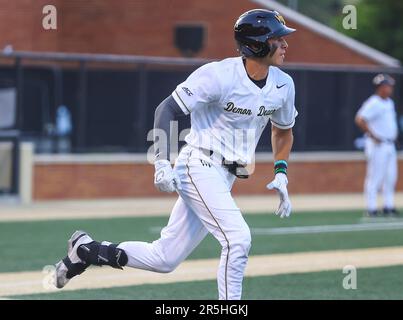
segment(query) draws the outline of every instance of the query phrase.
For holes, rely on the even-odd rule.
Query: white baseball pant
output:
[[[396,149],[394,143],[384,142],[376,144],[372,139],[366,138],[365,152],[367,159],[367,172],[364,186],[367,203],[367,209],[372,211],[377,210],[377,197],[378,193],[382,188],[383,194],[383,208],[394,208],[394,194],[398,171]]]
[[[224,168],[214,154],[211,158],[194,148],[187,146],[182,149],[173,169],[179,174],[183,188],[179,193],[179,197],[171,213],[167,226],[162,229],[160,239],[151,243],[132,241],[121,243],[118,247],[124,250],[129,258],[127,266],[157,272],[171,272],[190,254],[209,232],[218,240],[222,247],[221,256],[217,277],[219,300],[225,300],[241,299],[243,278],[251,243],[250,230],[239,209],[236,205],[230,193],[235,177]]]

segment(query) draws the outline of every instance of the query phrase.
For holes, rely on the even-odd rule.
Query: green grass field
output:
[[[380,268],[366,268],[357,270],[357,289],[351,289],[347,290],[342,287],[342,282],[345,275],[340,271],[331,271],[321,272],[260,277],[245,277],[243,287],[243,299],[254,300],[292,300],[296,299],[311,300],[334,300],[370,299],[379,300],[399,300],[403,299],[403,266]],[[184,282],[170,284],[130,286],[107,289],[79,290],[72,292],[60,292],[52,294],[43,294],[18,296],[19,299],[41,299],[79,300],[84,299],[145,300],[161,299],[166,300],[210,300],[217,299],[216,280],[206,281]]]
[[[151,241],[158,238],[158,229],[166,224],[168,217],[152,217],[148,218],[122,218],[83,220],[66,220],[23,222],[0,222],[0,272],[9,272],[41,270],[45,265],[53,264],[66,254],[67,240],[75,229],[87,230],[95,239],[117,242],[128,240],[136,240]],[[397,246],[403,246],[403,226],[394,230],[375,230],[311,233],[307,231],[285,234],[258,234],[254,232],[255,228],[272,230],[291,227],[357,225],[402,224],[403,220],[395,218],[363,221],[361,211],[346,212],[298,213],[287,219],[281,219],[273,215],[246,215],[245,218],[252,230],[252,244],[251,255],[362,248]],[[346,290],[341,287],[341,279],[345,276],[341,271],[334,271],[245,278],[243,298],[248,299],[403,299],[403,266],[361,269],[358,272],[358,290]],[[157,285],[146,285],[105,289],[67,291],[16,297],[23,299],[217,299],[216,281],[196,281],[193,282]],[[208,236],[188,259],[219,258],[220,248],[214,238]]]

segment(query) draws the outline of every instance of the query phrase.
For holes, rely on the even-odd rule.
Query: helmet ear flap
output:
[[[269,48],[268,55],[269,53],[271,57],[273,56],[276,51],[278,47],[276,44],[272,44],[268,43],[267,46],[268,44],[268,50]]]
[[[238,51],[242,54],[242,56],[246,57],[250,57],[255,55],[255,51],[249,46],[245,44],[240,44],[239,42],[239,47]]]
[[[270,44],[266,43],[265,42],[262,46],[262,48],[259,54],[257,55],[260,57],[264,57],[266,56],[270,53],[271,49],[271,48]]]
[[[261,58],[267,56],[271,50],[271,46],[267,43],[261,43],[255,42],[257,43],[238,43],[239,45],[239,51],[246,57],[250,57],[252,56]]]

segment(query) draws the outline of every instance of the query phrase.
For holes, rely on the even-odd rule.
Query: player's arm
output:
[[[287,217],[290,215],[292,208],[290,200],[289,200],[287,187],[288,181],[287,177],[288,161],[293,143],[293,135],[292,128],[295,122],[295,118],[298,113],[295,108],[294,104],[295,98],[295,89],[292,80],[289,84],[289,89],[286,100],[282,108],[281,108],[274,113],[271,119],[272,127],[271,141],[274,158],[274,170],[275,176],[273,181],[267,185],[267,188],[276,190],[280,198],[280,205],[275,213],[281,217]]]
[[[185,114],[176,102],[171,95],[162,101],[156,109],[154,119],[154,136],[155,158],[154,166],[155,165],[154,185],[161,191],[166,192],[171,192],[182,189],[179,177],[177,175],[173,170],[169,160],[170,150],[170,125],[171,121],[175,121],[178,117],[186,115]]]
[[[175,121],[178,117],[185,116],[185,114],[171,95],[164,99],[160,104],[155,110],[154,121],[154,143],[156,147],[155,150],[155,160],[169,160],[170,150],[170,127],[171,121]]]
[[[281,218],[290,216],[292,206],[288,196],[287,184],[288,184],[287,174],[288,162],[289,155],[293,144],[293,137],[292,128],[282,129],[272,125],[272,134],[271,139],[274,158],[274,164],[275,177],[273,181],[267,185],[267,188],[276,190],[280,197],[280,204],[275,214],[280,216]]]
[[[160,104],[156,110],[155,114],[154,129],[154,145],[156,153],[155,170],[156,168],[154,183],[159,190],[170,192],[181,189],[180,180],[175,171],[173,170],[169,160],[170,150],[169,146],[170,138],[170,122],[176,120],[179,116],[187,115],[199,108],[203,108],[211,102],[217,100],[221,95],[220,86],[214,68],[214,64],[210,63],[203,66],[194,71],[185,81],[178,85],[171,95]]]
[[[362,132],[366,134],[371,138],[377,143],[379,143],[382,141],[374,135],[370,129],[367,122],[364,118],[359,115],[356,115],[355,120],[356,125],[357,125]]]
[[[285,129],[281,129],[273,125],[272,124],[272,129],[271,140],[273,153],[275,162],[282,160],[288,161],[289,156],[293,143],[293,135],[292,128]]]

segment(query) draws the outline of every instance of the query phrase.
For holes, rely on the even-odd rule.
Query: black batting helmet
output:
[[[245,57],[255,56],[256,57],[265,57],[270,51],[270,47],[266,40],[275,37],[281,37],[289,34],[297,30],[292,28],[288,28],[285,24],[284,18],[276,11],[261,9],[256,9],[245,12],[241,15],[236,22],[234,28],[235,40],[238,42],[239,50]]]

